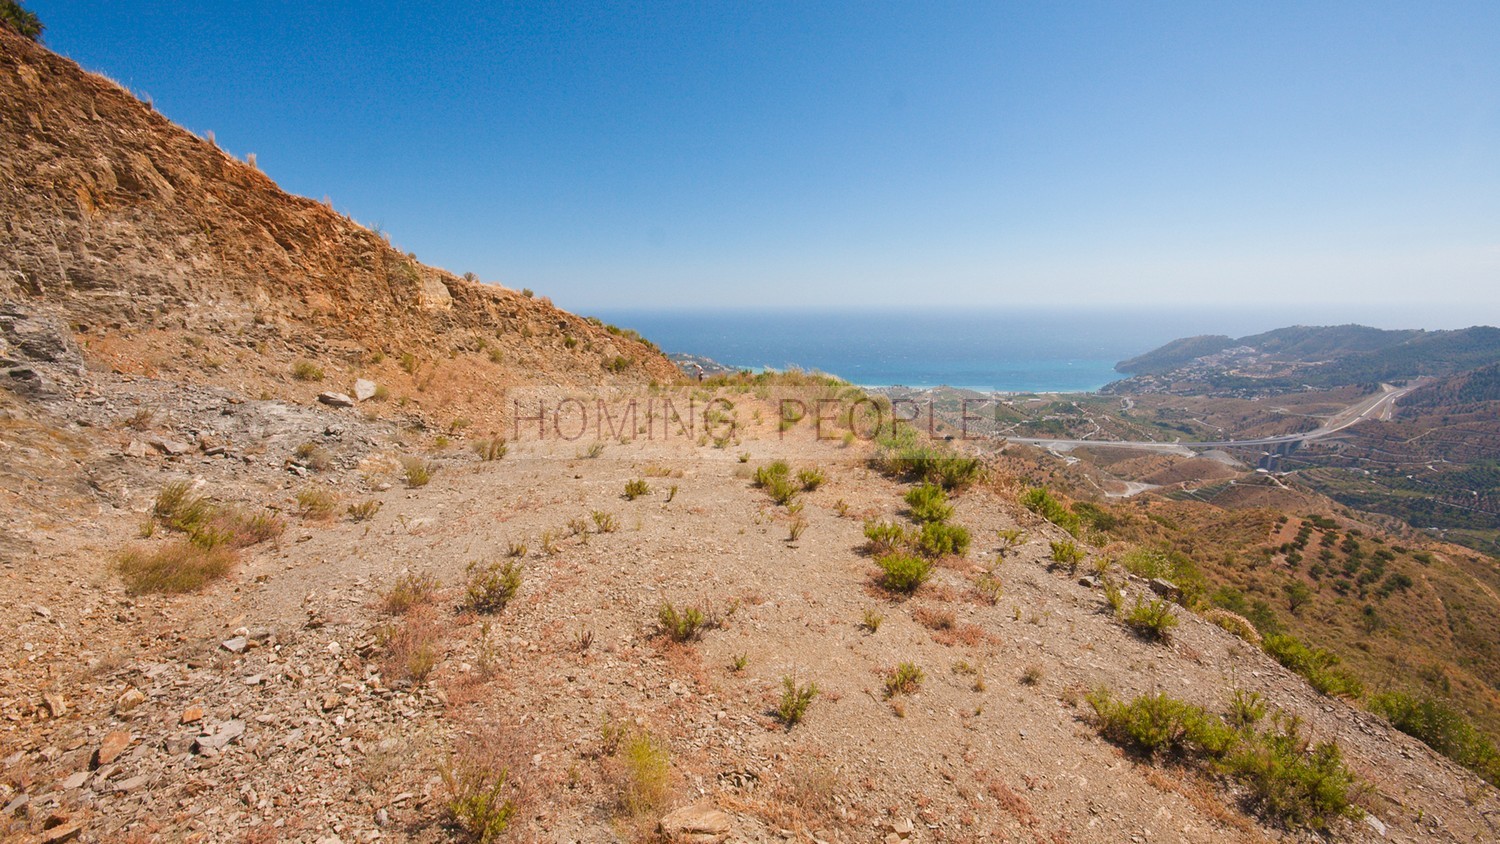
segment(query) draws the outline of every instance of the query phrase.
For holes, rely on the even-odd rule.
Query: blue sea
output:
[[[954,387],[1006,392],[1088,392],[1124,377],[1113,370],[1116,363],[1156,348],[1178,337],[1222,333],[1237,337],[1294,324],[1335,324],[1356,321],[1387,327],[1424,327],[1400,324],[1400,315],[1224,310],[1136,310],[1032,307],[1028,308],[911,311],[857,310],[750,311],[746,310],[612,310],[595,314],[611,323],[635,329],[668,352],[700,355],[736,368],[781,370],[795,367],[829,373],[861,386]]]

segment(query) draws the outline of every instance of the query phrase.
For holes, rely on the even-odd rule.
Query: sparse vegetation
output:
[[[447,791],[445,806],[451,822],[476,844],[494,844],[507,829],[516,811],[515,803],[504,796],[509,772],[504,768],[494,770],[471,759],[452,758],[438,768],[440,776]]]
[[[351,521],[358,522],[366,521],[373,517],[381,508],[382,502],[376,499],[372,499],[350,505],[346,512]]]
[[[789,729],[803,719],[811,703],[818,693],[816,685],[811,682],[800,686],[791,675],[786,675],[782,679],[783,689],[777,712],[778,716]]]
[[[1265,651],[1283,665],[1306,678],[1313,687],[1325,695],[1340,697],[1360,698],[1363,694],[1363,685],[1358,679],[1338,666],[1341,661],[1336,654],[1322,649],[1308,646],[1289,634],[1275,634],[1264,637],[1263,644]]]
[[[612,533],[618,530],[618,521],[614,514],[597,510],[592,512],[591,517],[596,529],[598,533]]]
[[[482,461],[494,461],[502,458],[508,453],[508,445],[506,439],[502,437],[490,437],[476,440],[472,446]]]
[[[883,615],[878,611],[872,608],[867,608],[863,611],[860,626],[872,634],[878,632],[883,620]]]
[[[800,487],[791,479],[791,467],[784,461],[778,460],[757,469],[754,474],[754,484],[765,491],[777,505],[785,505],[792,501]]]
[[[466,568],[467,577],[463,609],[482,614],[493,614],[502,611],[520,588],[522,581],[522,566],[511,561],[482,563],[474,560]]]
[[[316,521],[324,521],[332,518],[336,510],[338,500],[335,494],[326,489],[318,487],[311,487],[299,491],[296,496],[299,514],[304,518]]]
[[[323,370],[315,364],[309,361],[304,361],[295,362],[292,368],[292,374],[293,378],[300,381],[317,382],[324,380],[325,374]]]
[[[814,491],[826,482],[826,476],[820,468],[816,466],[800,470],[797,474],[797,482],[803,491],[809,492]]]
[[[1076,537],[1080,529],[1080,520],[1079,516],[1058,502],[1045,487],[1033,487],[1022,494],[1020,501],[1022,505]]]
[[[893,522],[868,520],[864,526],[864,535],[867,541],[866,546],[869,553],[878,556],[908,547],[913,540],[906,528]]]
[[[644,817],[656,813],[667,804],[671,789],[671,775],[670,756],[665,745],[645,730],[631,730],[618,738],[613,758],[612,773],[617,785],[619,808],[632,817]]]
[[[925,680],[925,674],[919,666],[912,662],[902,662],[888,672],[884,683],[885,697],[890,698],[900,695],[909,695],[916,694]]]
[[[1134,606],[1123,618],[1124,622],[1142,637],[1163,643],[1169,639],[1171,630],[1177,626],[1179,621],[1173,612],[1170,603],[1161,599],[1143,600],[1138,598]]]
[[[1050,541],[1050,547],[1051,559],[1055,562],[1069,567],[1070,571],[1076,571],[1078,565],[1084,558],[1084,553],[1072,540],[1064,540],[1060,541]]]
[[[238,557],[231,548],[220,546],[206,548],[190,541],[179,540],[152,551],[129,550],[123,553],[115,566],[131,594],[158,593],[176,594],[197,591],[211,582],[228,574]]]
[[[1389,691],[1372,696],[1369,702],[1371,710],[1384,717],[1396,728],[1420,740],[1436,751],[1473,771],[1493,785],[1500,786],[1500,753],[1491,739],[1481,733],[1460,711],[1445,703],[1429,696],[1417,696],[1403,691]]]
[[[381,609],[387,613],[395,615],[403,615],[415,607],[431,603],[440,584],[436,577],[428,572],[408,572],[401,575],[381,597]]]
[[[626,483],[624,489],[624,497],[628,500],[632,500],[649,494],[650,488],[648,482],[643,479],[633,479]]]
[[[413,456],[406,456],[401,459],[404,479],[408,488],[418,488],[426,486],[430,481],[435,468],[432,463]]]
[[[1299,720],[1277,712],[1271,729],[1259,733],[1253,728],[1265,712],[1260,700],[1238,695],[1230,716],[1236,727],[1198,707],[1162,694],[1144,695],[1126,703],[1115,700],[1106,689],[1088,695],[1101,735],[1149,758],[1170,753],[1174,757],[1196,760],[1226,772],[1249,791],[1250,800],[1265,817],[1290,827],[1324,830],[1341,817],[1357,817],[1360,813],[1353,803],[1358,781],[1343,763],[1339,747],[1331,742],[1313,745],[1304,737]]]
[[[878,558],[877,563],[882,572],[880,583],[885,588],[893,592],[908,594],[914,593],[927,579],[931,570],[931,562],[920,557],[898,552],[893,552]]]

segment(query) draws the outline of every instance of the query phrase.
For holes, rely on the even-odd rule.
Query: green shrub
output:
[[[789,729],[802,720],[813,699],[819,693],[816,685],[812,682],[799,686],[790,675],[783,677],[783,690],[777,712],[778,716]]]
[[[936,522],[925,522],[922,527],[918,540],[918,547],[925,556],[936,558],[949,555],[962,556],[967,552],[971,542],[970,532],[961,525]]]
[[[624,492],[624,497],[628,500],[632,500],[649,494],[650,490],[649,484],[643,479],[634,479],[625,483]]]
[[[513,562],[491,562],[486,565],[474,560],[466,566],[467,578],[462,609],[484,614],[500,613],[516,594],[522,582],[522,566]]]
[[[876,633],[879,629],[883,620],[883,615],[877,610],[871,608],[867,608],[862,613],[861,626],[870,633]]]
[[[448,793],[445,807],[453,823],[477,844],[492,844],[506,831],[516,811],[516,804],[502,796],[507,783],[508,773],[506,769],[496,771],[469,761],[451,760],[446,764],[439,767],[439,773]]]
[[[925,675],[922,669],[913,662],[902,662],[887,674],[884,685],[886,698],[890,698],[899,695],[909,695],[914,694],[918,691],[925,680]]]
[[[1343,763],[1340,748],[1332,741],[1311,746],[1301,732],[1299,722],[1294,718],[1283,718],[1278,714],[1276,727],[1269,732],[1252,734],[1252,740],[1242,742],[1223,761],[1224,768],[1237,780],[1249,789],[1251,801],[1261,813],[1293,829],[1304,827],[1326,831],[1339,817],[1358,817],[1361,813],[1352,801],[1358,785],[1356,778]]]
[[[670,797],[671,775],[670,756],[666,746],[645,730],[629,732],[620,742],[614,757],[617,768],[620,808],[633,817],[653,815],[666,805]]]
[[[1080,528],[1080,520],[1077,515],[1063,506],[1044,487],[1037,487],[1026,490],[1019,499],[1022,505],[1048,521],[1062,528],[1072,535],[1077,536]]]
[[[1262,717],[1265,707],[1256,697],[1236,696],[1236,718],[1241,725],[1237,730],[1200,707],[1160,694],[1140,696],[1128,703],[1115,700],[1107,690],[1100,689],[1087,697],[1096,714],[1096,726],[1104,737],[1145,756],[1171,755],[1198,759],[1230,775],[1248,790],[1250,799],[1262,815],[1291,828],[1307,827],[1323,831],[1339,817],[1356,817],[1359,813],[1351,802],[1359,784],[1342,762],[1339,746],[1329,742],[1312,747],[1302,735],[1297,719],[1277,713],[1272,729],[1257,733],[1252,725]]]
[[[1363,687],[1359,680],[1338,667],[1341,659],[1332,652],[1308,646],[1289,634],[1275,634],[1264,637],[1263,649],[1284,666],[1306,678],[1313,687],[1323,694],[1338,697],[1360,698],[1363,694]]]
[[[826,476],[819,467],[813,467],[801,470],[797,474],[797,481],[802,490],[810,492],[815,490],[826,482]]]
[[[1459,710],[1431,697],[1418,697],[1399,690],[1373,695],[1369,702],[1370,709],[1386,718],[1396,728],[1420,740],[1436,751],[1473,771],[1492,784],[1500,786],[1500,754],[1492,740],[1480,732]]]
[[[881,585],[890,591],[908,594],[914,593],[926,580],[930,574],[931,563],[921,557],[897,552],[892,552],[877,559],[877,564],[882,571]]]
[[[932,484],[923,484],[909,490],[904,497],[909,507],[911,516],[915,521],[927,523],[936,522],[945,522],[953,515],[953,507],[947,503],[947,496],[942,487]]]
[[[756,469],[754,476],[754,485],[765,490],[776,504],[784,505],[791,501],[799,490],[798,484],[792,480],[790,466],[785,461],[779,460]]]
[[[1050,541],[1051,558],[1054,562],[1069,566],[1070,570],[1076,571],[1077,566],[1085,557],[1084,553],[1072,540]]]
[[[206,522],[213,513],[213,506],[209,499],[191,494],[191,485],[186,482],[174,482],[166,485],[159,493],[153,508],[153,515],[169,528],[182,532],[191,534]]]
[[[15,0],[0,0],[0,24],[22,36],[34,42],[40,42],[42,34],[45,28],[35,13],[28,10]]]
[[[703,611],[696,607],[687,606],[679,610],[669,601],[663,603],[658,612],[658,620],[662,632],[675,642],[685,642],[698,638],[708,625],[708,620]]]
[[[876,438],[877,449],[872,463],[877,470],[892,476],[937,484],[948,490],[961,488],[977,480],[982,473],[982,464],[978,459],[954,454],[947,446],[923,439],[913,427],[902,425],[883,433]]]
[[[1172,610],[1169,602],[1159,599],[1147,601],[1138,598],[1135,605],[1124,617],[1125,623],[1143,637],[1155,641],[1165,641],[1170,637],[1170,632],[1179,622]]]
[[[913,540],[905,526],[892,522],[868,520],[864,526],[864,535],[867,541],[866,547],[871,554],[877,556],[907,547]]]

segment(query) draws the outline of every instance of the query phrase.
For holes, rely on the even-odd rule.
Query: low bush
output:
[[[1219,627],[1259,647],[1262,646],[1263,640],[1261,635],[1254,625],[1247,619],[1240,615],[1221,608],[1212,608],[1203,613],[1204,618]]]
[[[967,553],[971,543],[971,536],[969,531],[961,525],[938,522],[928,522],[923,524],[918,539],[918,547],[923,555],[932,558],[947,556],[962,556]]]
[[[433,464],[416,457],[402,457],[403,476],[408,488],[418,488],[423,487],[429,483],[435,468]]]
[[[508,445],[506,439],[502,437],[491,437],[478,440],[473,444],[473,448],[483,462],[494,461],[502,458],[508,453]]]
[[[628,500],[632,500],[649,494],[650,488],[648,482],[643,479],[634,479],[627,482],[624,487],[624,497]]]
[[[466,568],[467,576],[463,609],[483,614],[493,614],[502,611],[519,589],[522,582],[522,567],[514,562],[492,562],[485,564],[473,560]]]
[[[1068,540],[1050,542],[1050,549],[1051,559],[1055,562],[1069,567],[1070,571],[1076,571],[1078,564],[1083,561],[1085,554],[1073,541]]]
[[[351,521],[358,522],[366,521],[374,516],[381,509],[382,501],[372,499],[359,503],[350,505],[346,512]]]
[[[332,518],[335,512],[338,501],[337,497],[331,492],[325,489],[313,487],[299,491],[296,496],[299,514],[308,519],[322,521]]]
[[[1271,729],[1258,733],[1253,725],[1263,717],[1264,705],[1257,696],[1237,695],[1232,714],[1236,727],[1197,706],[1160,694],[1139,696],[1128,703],[1115,700],[1108,691],[1100,689],[1087,697],[1095,712],[1097,729],[1109,740],[1148,757],[1168,754],[1225,772],[1247,790],[1249,800],[1264,817],[1292,828],[1326,829],[1340,817],[1356,817],[1361,813],[1352,803],[1359,784],[1342,761],[1341,752],[1334,742],[1313,745],[1302,735],[1300,721],[1277,712]]]
[[[701,609],[691,606],[685,606],[680,610],[668,601],[663,603],[658,612],[658,620],[661,632],[675,642],[686,642],[699,638],[704,630],[709,626],[709,619]]]
[[[1363,687],[1359,680],[1347,672],[1337,667],[1341,660],[1336,654],[1322,649],[1308,646],[1289,634],[1275,634],[1264,637],[1263,649],[1284,666],[1301,675],[1316,689],[1327,696],[1358,698],[1363,695]]]
[[[205,548],[190,541],[179,540],[153,551],[126,550],[115,564],[130,594],[157,593],[175,594],[198,591],[211,582],[228,574],[238,557],[231,548],[219,546]]]
[[[1171,630],[1177,626],[1179,622],[1172,610],[1169,602],[1159,599],[1148,600],[1137,599],[1136,604],[1124,617],[1125,624],[1130,627],[1139,635],[1150,640],[1163,642],[1169,639]]]
[[[470,760],[451,759],[439,768],[439,774],[447,792],[445,807],[452,823],[465,833],[475,844],[491,844],[499,839],[507,829],[516,811],[515,803],[504,796],[509,772],[503,768],[495,770]]]
[[[934,484],[923,484],[909,490],[905,496],[911,517],[918,522],[927,523],[944,523],[953,515],[953,508],[948,502],[946,494],[942,487]]]
[[[778,716],[787,727],[791,728],[803,719],[813,699],[819,693],[816,685],[811,682],[804,685],[798,685],[792,676],[783,676],[783,689],[777,712]]]
[[[797,482],[803,491],[814,491],[826,482],[826,478],[822,470],[815,466],[807,469],[800,470],[797,474]]]
[[[1402,691],[1392,691],[1373,695],[1369,702],[1370,709],[1386,718],[1396,728],[1420,740],[1436,751],[1473,771],[1492,784],[1500,787],[1500,754],[1493,741],[1479,731],[1463,713],[1445,703],[1428,696],[1418,697]]]
[[[878,556],[908,547],[913,541],[909,531],[903,526],[894,522],[867,520],[864,526],[864,535],[867,541],[865,546],[870,554]]]
[[[295,379],[301,381],[305,381],[316,382],[324,380],[325,374],[323,370],[312,362],[306,361],[297,361],[292,368],[292,374]]]
[[[1050,522],[1062,528],[1076,537],[1080,529],[1080,520],[1077,514],[1066,508],[1054,498],[1045,487],[1036,487],[1027,490],[1019,499],[1023,506]]]
[[[427,572],[409,572],[400,576],[381,597],[381,609],[390,614],[402,615],[416,607],[430,603],[440,585],[435,576]]]
[[[914,593],[927,579],[931,570],[931,563],[921,557],[897,552],[893,552],[878,558],[876,562],[882,571],[881,585],[890,591],[908,594]]]
[[[913,662],[902,662],[888,672],[884,683],[885,695],[888,699],[899,695],[909,695],[917,693],[925,680],[925,675],[922,669]]]

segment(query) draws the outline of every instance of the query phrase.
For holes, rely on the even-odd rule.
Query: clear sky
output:
[[[162,2],[31,0],[50,47],[150,98],[162,113],[241,156],[249,152],[287,190],[331,202],[428,263],[539,292],[574,310],[654,306],[987,305],[1052,301],[1189,305],[1331,303],[1437,308],[1472,321],[1500,322],[1500,2],[1134,2],[832,3]]]

